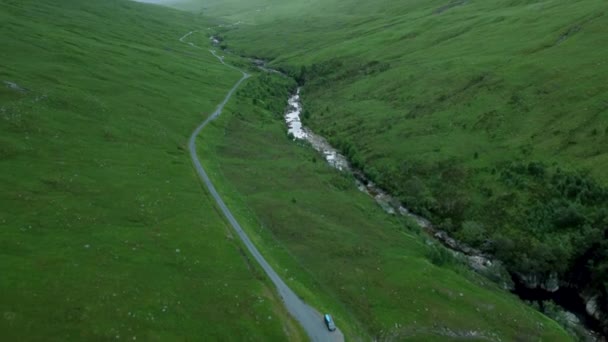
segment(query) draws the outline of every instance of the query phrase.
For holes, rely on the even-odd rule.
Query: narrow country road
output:
[[[224,62],[222,57],[211,51],[212,54],[223,64],[242,73],[242,78],[236,83],[216,109],[205,121],[196,128],[190,137],[188,145],[190,155],[196,171],[228,221],[254,258],[264,270],[276,287],[288,312],[299,322],[312,341],[317,341],[321,342],[330,341],[344,341],[343,335],[339,329],[333,332],[328,331],[324,323],[322,315],[317,311],[302,301],[287,285],[267,262],[249,238],[224,202],[204,169],[198,157],[196,150],[196,141],[199,134],[207,125],[221,114],[224,107],[237,89],[250,75],[239,69],[229,65]],[[194,32],[192,31],[180,38],[180,41],[186,43],[184,40]],[[186,44],[197,48],[199,47],[191,43]]]

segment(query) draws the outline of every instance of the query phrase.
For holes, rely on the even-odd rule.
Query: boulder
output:
[[[598,295],[589,295],[583,294],[582,297],[585,303],[585,309],[588,314],[598,320],[600,320],[602,312],[601,313],[600,307],[598,302],[599,298]]]
[[[556,292],[560,287],[560,281],[557,272],[552,272],[547,276],[536,273],[527,274],[517,273],[515,274],[520,281],[526,288],[531,289],[537,289],[539,288],[549,292]]]
[[[541,288],[549,292],[555,292],[560,289],[560,285],[559,278],[556,272],[551,272],[548,278],[544,280],[541,284]]]

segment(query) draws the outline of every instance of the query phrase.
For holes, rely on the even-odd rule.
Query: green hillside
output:
[[[189,14],[126,1],[2,0],[0,4],[0,61],[0,245],[0,333],[5,341],[198,340],[299,340],[304,336],[284,311],[273,287],[247,256],[199,184],[186,151],[186,140],[193,129],[219,103],[240,75],[224,67],[206,51],[198,52],[177,40],[192,29],[207,27],[207,23]],[[19,86],[7,87],[6,80]]]
[[[403,340],[438,341],[468,339],[565,341],[569,339],[556,324],[485,278],[472,273],[442,249],[429,244],[428,238],[409,222],[391,217],[354,186],[354,180],[330,167],[308,146],[296,144],[286,136],[282,115],[292,82],[278,76],[258,75],[246,84],[219,120],[209,127],[199,151],[222,195],[241,223],[292,287],[308,302],[321,310],[332,313],[344,334],[354,340]]]
[[[208,13],[239,25],[217,29],[224,47],[241,54],[264,57],[295,77],[303,84],[307,123],[341,149],[355,165],[413,209],[459,239],[503,260],[519,279],[539,278],[529,286],[540,286],[556,275],[561,283],[591,297],[597,294],[600,307],[606,307],[608,288],[606,228],[608,224],[608,172],[608,93],[606,51],[608,45],[606,3],[598,0],[554,1],[447,1],[249,1],[242,11],[234,11],[242,1],[209,2]]]
[[[499,235],[512,249],[488,250],[519,266],[523,248],[534,251],[556,245],[579,250],[597,230],[606,193],[596,164],[573,162],[567,153],[542,154],[561,138],[534,120],[536,88],[525,86],[546,76],[545,55],[558,48],[580,54],[580,65],[561,65],[562,58],[552,57],[559,70],[572,72],[563,82],[579,77],[598,92],[547,87],[558,108],[574,106],[567,96],[587,96],[600,96],[601,63],[592,78],[582,66],[601,55],[591,48],[578,52],[568,46],[588,30],[599,30],[601,2],[567,3],[504,1],[492,5],[481,2],[395,1],[196,0],[171,3],[187,12],[124,0],[0,0],[0,133],[0,314],[0,331],[5,340],[306,341],[304,332],[285,310],[272,285],[230,229],[197,178],[187,154],[186,141],[193,129],[213,110],[241,75],[208,54],[209,34],[217,33],[231,51],[270,59],[293,78],[255,72],[242,86],[221,117],[205,129],[197,144],[199,155],[221,195],[262,253],[291,288],[319,311],[332,313],[348,340],[483,340],[566,341],[572,338],[556,323],[487,279],[470,271],[406,220],[390,216],[353,186],[353,179],[330,168],[307,146],[288,140],[282,116],[287,98],[299,82],[303,85],[308,124],[327,136],[380,184],[400,195],[407,204],[476,246]],[[565,215],[559,235],[550,227],[527,234],[519,224],[521,208],[555,195],[559,192],[577,220]],[[506,96],[515,109],[510,113],[529,121],[488,119],[487,132],[474,124],[494,101],[489,96]],[[557,31],[559,44],[541,51],[517,50],[522,45],[544,42]],[[526,271],[554,267],[551,251],[527,257],[546,264],[526,265]],[[508,203],[491,226],[486,206],[499,200]],[[470,41],[493,35],[501,38],[473,49]],[[227,53],[228,62],[245,68],[249,61]],[[578,45],[602,44],[599,33]],[[591,169],[590,176],[570,175],[582,166]],[[524,211],[544,223],[540,203],[538,210]],[[520,24],[521,38],[503,39]],[[201,46],[200,50],[178,39],[193,30],[187,41]],[[578,241],[572,222],[585,228]],[[585,138],[605,139],[600,129]],[[572,120],[558,119],[563,133]],[[521,13],[546,10],[550,17]],[[518,54],[533,55],[528,65]],[[575,13],[581,29],[570,24]],[[529,143],[528,139],[541,139],[546,145]],[[586,188],[584,198],[572,187]],[[532,186],[546,197],[532,196]],[[603,111],[592,120],[606,120]],[[571,146],[592,146],[579,140]],[[523,235],[531,238],[510,243]],[[506,61],[497,69],[495,60]]]

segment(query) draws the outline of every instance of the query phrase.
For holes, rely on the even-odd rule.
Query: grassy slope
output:
[[[229,21],[243,21],[239,28],[226,33],[231,47],[262,56],[276,57],[281,64],[309,65],[339,58],[345,67],[355,69],[373,61],[388,63],[391,70],[370,75],[343,75],[336,81],[327,69],[329,87],[312,84],[309,102],[321,108],[329,107],[332,115],[323,115],[322,110],[311,110],[313,124],[331,129],[346,139],[357,132],[363,157],[370,158],[369,151],[395,159],[417,159],[443,160],[451,158],[478,166],[480,162],[471,160],[474,152],[479,152],[487,164],[519,157],[519,149],[532,144],[531,158],[590,168],[595,176],[604,180],[608,157],[602,145],[608,125],[605,99],[606,85],[600,81],[606,66],[600,47],[606,45],[606,36],[599,33],[606,21],[601,1],[499,1],[495,2],[471,1],[436,14],[445,1],[373,2],[321,2],[313,1],[276,5],[271,1],[258,1],[258,8],[267,8],[259,12],[253,9],[228,16],[221,6],[211,13],[225,14]],[[389,124],[390,128],[378,140],[376,130]],[[408,144],[397,143],[408,137]]]
[[[304,94],[309,124],[340,147],[375,180],[398,196],[410,206],[456,236],[505,260],[512,271],[545,276],[555,270],[560,278],[604,296],[608,285],[605,227],[608,223],[608,172],[608,86],[604,80],[608,69],[605,58],[608,36],[602,33],[608,22],[604,0],[561,1],[557,0],[444,1],[286,1],[279,3],[269,0],[249,1],[242,11],[233,11],[242,0],[231,0],[219,3],[207,2],[211,13],[242,24],[222,31],[230,50],[275,59],[274,63],[297,72],[306,65]],[[540,172],[525,170],[530,162],[544,164]],[[581,170],[584,175],[563,175]]]
[[[288,319],[276,319],[287,314],[260,270],[250,262],[211,202],[199,186],[185,149],[186,139],[194,127],[218,104],[240,75],[222,66],[204,50],[196,51],[176,41],[183,33],[206,24],[189,14],[122,0],[62,1],[1,0],[0,5],[1,59],[0,81],[12,81],[29,90],[25,94],[0,85],[0,270],[0,330],[5,340],[105,340],[118,338],[145,340],[271,340],[300,339],[301,331]]]
[[[281,116],[290,85],[288,81],[257,75],[238,94],[238,102],[230,104],[224,115],[206,130],[199,153],[227,202],[258,245],[266,252],[267,257],[303,297],[320,309],[334,313],[338,324],[348,337],[426,340],[446,340],[453,331],[456,335],[476,331],[487,337],[500,337],[506,340],[568,340],[562,330],[553,322],[486,281],[458,267],[437,267],[428,261],[429,247],[425,245],[424,238],[408,230],[407,223],[390,217],[353,186],[353,180],[340,174],[319,160],[314,152],[287,139]]]

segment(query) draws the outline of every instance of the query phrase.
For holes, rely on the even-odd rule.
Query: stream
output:
[[[373,198],[378,205],[387,213],[393,215],[398,214],[411,219],[427,232],[455,253],[466,259],[469,266],[479,271],[484,271],[496,263],[490,257],[477,250],[463,244],[450,237],[446,232],[434,228],[430,221],[409,211],[400,201],[383,190],[373,182],[367,178],[363,172],[352,167],[346,158],[324,138],[303,125],[301,121],[302,105],[300,99],[300,87],[297,92],[289,98],[285,118],[290,136],[295,140],[304,140],[310,143],[313,148],[324,156],[327,163],[341,172],[347,172],[353,174],[358,189]],[[511,286],[504,285],[508,290]]]
[[[303,110],[300,96],[300,87],[288,100],[288,105],[285,115],[289,136],[296,140],[305,140],[317,151],[322,154],[329,165],[342,172],[350,173],[354,176],[357,188],[374,199],[377,204],[388,214],[408,217],[418,224],[423,230],[450,250],[458,259],[465,260],[469,267],[478,272],[486,275],[497,272],[497,268],[501,268],[506,272],[500,262],[483,253],[452,238],[447,232],[436,229],[430,221],[409,211],[399,200],[383,190],[368,178],[363,172],[352,167],[347,158],[341,154],[323,137],[315,133],[301,122],[301,114]],[[523,285],[516,277],[512,277],[513,284],[503,281],[501,287],[517,295],[521,300],[538,303],[542,310],[544,301],[552,300],[563,309],[563,316],[569,327],[582,331],[586,341],[603,341],[607,340],[597,333],[599,326],[585,310],[585,305],[574,288],[563,287],[553,292],[540,289],[531,289]]]

